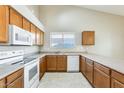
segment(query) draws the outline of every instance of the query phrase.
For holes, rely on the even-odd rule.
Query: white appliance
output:
[[[76,55],[72,56],[67,56],[67,72],[79,72],[79,56],[74,56]]]
[[[39,81],[39,62],[38,58],[29,58],[25,60],[24,74],[24,87],[27,88],[34,88],[38,87]]]
[[[12,45],[32,45],[32,34],[30,32],[20,28],[14,25],[9,25],[9,43]]]
[[[0,64],[13,65],[13,64],[22,62],[23,64],[23,59],[24,51],[23,50],[19,50],[17,51],[4,51],[0,52]]]

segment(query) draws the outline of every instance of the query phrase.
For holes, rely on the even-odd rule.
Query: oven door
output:
[[[37,81],[38,80],[39,81],[39,67],[38,62],[35,62],[29,65],[25,66],[24,73],[24,86],[25,88],[29,88],[33,86],[33,85],[33,84],[37,85],[39,85],[34,83]],[[38,87],[36,86],[34,86],[34,87]],[[39,83],[39,82],[38,82],[38,83]]]

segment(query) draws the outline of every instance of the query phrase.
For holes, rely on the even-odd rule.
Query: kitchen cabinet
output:
[[[46,57],[47,61],[47,71],[56,71],[56,65],[57,61],[56,63],[57,59],[56,61],[56,55],[47,55],[47,59]]]
[[[41,45],[41,32],[37,27],[36,36],[36,41],[37,43],[35,44],[40,45]]]
[[[88,80],[92,83],[93,83],[93,61],[89,59],[86,58],[86,76]]]
[[[111,87],[114,88],[124,88],[124,83],[122,83],[117,80],[112,78],[111,81]]]
[[[6,87],[8,88],[24,88],[24,76],[22,74],[22,76],[18,78],[10,84]]]
[[[6,77],[7,87],[8,88],[23,88],[24,86],[24,69],[21,69],[13,73]]]
[[[100,64],[96,63],[94,63],[94,87],[99,88],[110,88],[110,69]]]
[[[82,34],[82,45],[94,45],[95,43],[95,32],[93,31],[83,31]]]
[[[0,88],[24,88],[24,69],[23,68],[16,71],[11,74],[0,80]]]
[[[67,71],[67,56],[65,55],[48,55],[46,56],[47,62],[47,71],[53,71],[58,72],[56,71],[60,72],[62,72],[65,71],[63,72]]]
[[[116,71],[112,70],[111,75],[111,87],[114,88],[124,88],[124,74],[120,73]]]
[[[8,42],[8,32],[9,18],[9,7],[8,6],[0,5],[0,43],[4,43]]]
[[[36,28],[32,23],[31,25],[31,31],[33,39],[33,45],[37,44],[36,43]]]
[[[40,80],[44,74],[45,74],[47,66],[46,61],[46,57],[45,56],[41,58],[40,61],[40,65],[39,63],[40,67],[39,65],[40,69],[39,68],[40,72],[39,70],[40,73]]]
[[[0,88],[5,88],[6,86],[6,82],[5,78],[3,79],[1,79],[0,82]]]
[[[85,76],[86,72],[86,66],[85,57],[81,56],[80,61],[80,68],[81,74],[82,72]]]
[[[10,9],[10,24],[15,25],[21,28],[22,28],[22,23],[23,25],[22,21],[23,23],[23,17],[17,12],[11,8]]]
[[[44,33],[45,32],[41,31],[41,40],[40,45],[44,45]]]
[[[25,29],[25,30],[30,32],[31,28],[31,24],[27,19],[23,18],[23,29]]]
[[[65,55],[57,55],[57,60],[56,63],[57,61],[56,65],[57,63],[56,67],[57,66],[56,70],[59,71],[67,71],[67,56]]]

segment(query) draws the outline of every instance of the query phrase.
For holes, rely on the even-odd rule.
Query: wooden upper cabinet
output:
[[[23,18],[23,29],[24,29],[30,32],[31,28],[31,24],[27,19]]]
[[[23,17],[17,12],[11,8],[10,9],[10,24],[18,26],[18,27],[23,28],[22,26],[23,22],[22,24],[23,20]]]
[[[9,18],[9,7],[8,6],[0,5],[0,43],[4,43],[8,42],[8,32]]]
[[[95,32],[93,31],[83,31],[82,34],[82,45],[94,45],[95,43]]]
[[[67,56],[65,55],[57,55],[57,66],[56,64],[57,68],[57,71],[67,71]]]
[[[40,45],[44,45],[44,33],[45,32],[41,31],[41,36]]]
[[[37,28],[36,38],[37,44],[37,45],[41,45],[41,31]]]
[[[33,44],[34,46],[37,42],[36,41],[36,28],[32,23],[31,26],[31,31],[33,40]]]
[[[46,57],[47,61],[47,71],[56,71],[56,55],[47,55],[47,59]]]

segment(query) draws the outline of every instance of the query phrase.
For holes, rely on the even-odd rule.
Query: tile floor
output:
[[[92,87],[89,83],[81,73],[45,73],[45,74],[41,80],[39,86],[39,88],[92,88]]]

